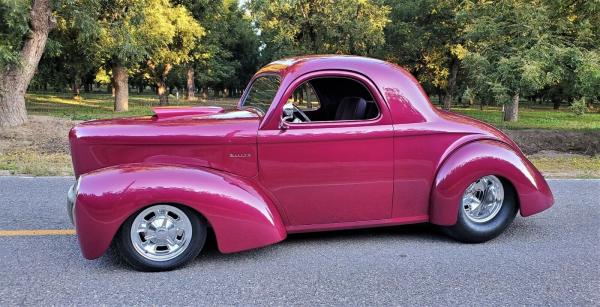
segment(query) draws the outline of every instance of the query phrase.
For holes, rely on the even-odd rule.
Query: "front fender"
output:
[[[448,157],[438,169],[437,175],[431,192],[430,213],[430,222],[439,225],[454,225],[457,220],[459,206],[464,190],[477,179],[486,175],[495,175],[503,178],[511,183],[517,192],[521,215],[528,216],[545,210],[552,206],[554,200],[548,184],[538,170],[519,152],[502,142],[490,140],[483,140],[469,143],[458,148]]]
[[[259,247],[279,242],[286,237],[285,228],[278,213],[270,200],[259,188],[249,181],[233,175],[213,170],[158,164],[128,164],[101,169],[81,176],[79,190],[75,204],[75,223],[80,244],[84,257],[90,259],[98,258],[105,252],[122,223],[131,215],[142,208],[156,203],[171,203],[185,205],[195,210],[204,216],[212,227],[215,233],[219,250],[224,253],[240,251]]]

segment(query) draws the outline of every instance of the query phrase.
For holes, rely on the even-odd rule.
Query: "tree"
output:
[[[25,1],[0,0],[0,47],[0,126],[16,126],[27,122],[27,114],[25,104],[25,93],[34,74],[45,47],[49,32],[55,25],[55,20],[52,14],[51,0],[34,0],[33,2]]]
[[[198,39],[204,35],[204,28],[195,20],[187,9],[181,5],[174,6],[166,0],[153,0],[154,5],[148,6],[145,10],[146,21],[144,27],[144,31],[148,31],[156,38],[146,60],[146,64],[149,69],[148,71],[151,78],[157,85],[160,104],[164,105],[168,103],[168,97],[166,80],[169,74],[175,65],[185,63],[190,60],[190,53],[196,46]]]
[[[174,7],[168,0],[83,0],[74,2],[73,7],[74,26],[78,27],[78,43],[81,48],[85,48],[87,54],[93,57],[111,71],[115,96],[115,111],[128,111],[128,104],[129,76],[131,71],[137,69],[141,63],[152,66],[155,80],[164,81],[173,65],[181,62],[181,54],[176,50],[186,49],[190,44],[190,31],[196,31],[201,35],[202,29],[189,16],[185,8],[178,6]],[[165,97],[165,86],[159,87],[162,92],[161,96],[161,103]]]
[[[186,6],[206,30],[206,35],[201,38],[195,49],[191,51],[190,60],[187,64],[187,99],[193,99],[196,81],[201,85],[203,95],[207,94],[207,88],[211,87],[219,91],[227,92],[231,95],[245,84],[259,66],[258,55],[260,44],[249,17],[237,1],[231,0],[183,0],[182,4]]]
[[[550,31],[553,22],[549,17],[548,8],[541,1],[513,0],[485,1],[465,1],[459,15],[461,22],[465,22],[466,54],[464,63],[469,71],[471,82],[478,91],[492,93],[496,100],[504,103],[504,121],[518,121],[518,111],[519,101],[522,94],[535,92],[549,85],[556,84],[560,81],[562,73],[560,65],[554,65],[564,43],[561,37]]]
[[[338,1],[318,0],[274,1],[260,0],[251,0],[246,4],[259,31],[263,44],[263,55],[268,61],[290,55],[336,53],[366,55],[371,54],[385,42],[383,29],[388,23],[389,7],[374,2],[361,0],[342,0]]]
[[[85,78],[87,83],[91,83],[99,65],[95,59],[87,54],[85,48],[82,48],[78,38],[82,35],[79,28],[75,25],[78,21],[77,14],[70,2],[63,2],[55,4],[55,13],[57,21],[56,26],[49,34],[47,46],[38,66],[38,71],[33,80],[44,88],[49,83],[56,88],[62,89],[66,86],[70,86],[74,99],[80,99],[80,88]]]
[[[450,109],[453,98],[456,93],[461,60],[464,55],[462,31],[462,23],[458,22],[456,17],[459,1],[455,0],[413,0],[401,2],[390,0],[385,2],[392,8],[390,17],[392,21],[385,29],[387,43],[381,56],[408,68],[425,86],[439,90],[442,94],[443,105],[444,109]]]

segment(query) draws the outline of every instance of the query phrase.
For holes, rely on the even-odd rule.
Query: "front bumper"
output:
[[[79,184],[75,183],[70,188],[67,194],[67,212],[68,214],[72,224],[75,225],[74,214],[75,204],[77,193],[77,189],[78,185]]]

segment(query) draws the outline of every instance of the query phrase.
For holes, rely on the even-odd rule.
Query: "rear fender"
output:
[[[439,225],[454,225],[457,220],[459,205],[465,189],[478,178],[487,175],[495,175],[509,181],[517,192],[521,215],[528,216],[545,210],[552,206],[554,199],[547,182],[535,167],[519,152],[502,142],[490,140],[481,140],[468,143],[456,149],[446,159],[438,169],[437,175],[431,192],[430,211],[430,222]]]
[[[127,218],[139,210],[152,204],[167,203],[185,205],[195,210],[205,217],[214,230],[219,250],[225,254],[259,247],[279,242],[286,237],[285,228],[278,213],[268,197],[261,189],[249,181],[233,175],[213,170],[158,164],[130,164],[110,167],[82,175],[80,179],[80,186],[75,205],[75,222],[79,240],[84,257],[91,259],[98,258],[106,251],[119,228]]]

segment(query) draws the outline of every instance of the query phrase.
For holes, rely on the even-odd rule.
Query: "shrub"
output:
[[[587,110],[587,107],[585,97],[582,98],[573,102],[570,107],[571,112],[578,116],[584,115]]]

